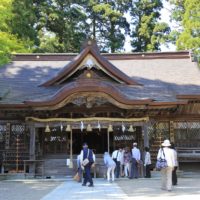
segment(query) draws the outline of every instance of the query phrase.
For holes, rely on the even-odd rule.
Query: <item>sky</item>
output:
[[[170,10],[171,8],[169,2],[167,2],[164,0],[163,3],[163,9],[161,11],[161,21],[164,22],[168,23],[170,26],[171,28],[173,25],[170,21]],[[175,45],[171,44],[168,44],[169,47],[167,47],[163,45],[161,45],[161,50],[162,52],[171,51],[176,51],[176,49]],[[127,52],[131,52],[131,50],[130,37],[128,37],[130,36],[126,37],[125,47],[125,51]],[[126,15],[128,21],[130,20],[130,16]]]

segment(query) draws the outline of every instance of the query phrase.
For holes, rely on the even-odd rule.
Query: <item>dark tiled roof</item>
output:
[[[139,83],[143,84],[143,86],[136,86],[118,85],[118,89],[128,98],[137,100],[144,99],[153,99],[157,101],[176,101],[176,95],[181,94],[189,94],[200,95],[200,72],[196,63],[191,61],[190,58],[177,58],[177,59],[166,57],[167,58],[147,59],[132,59],[124,60],[112,59],[111,62],[113,64],[119,69]],[[55,76],[69,61],[64,60],[60,61],[44,61],[38,60],[22,61],[16,59],[13,62],[0,68],[0,98],[1,96],[0,104],[13,104],[22,103],[29,100],[36,101],[48,100],[60,90],[62,86],[44,87],[40,87],[38,86]]]

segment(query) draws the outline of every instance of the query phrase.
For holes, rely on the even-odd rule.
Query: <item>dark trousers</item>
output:
[[[83,184],[87,184],[88,181],[91,185],[93,185],[93,181],[91,175],[91,164],[89,164],[85,166],[85,174]]]
[[[151,173],[150,166],[152,165],[146,165],[146,176],[144,177],[149,178],[151,178]]]
[[[118,178],[119,178],[120,172],[120,161],[115,161],[116,165],[115,172],[115,177]]]
[[[177,185],[177,174],[176,173],[177,167],[174,167],[174,170],[172,172],[172,185]]]
[[[132,158],[131,170],[130,177],[131,178],[138,178],[138,164],[135,158]]]

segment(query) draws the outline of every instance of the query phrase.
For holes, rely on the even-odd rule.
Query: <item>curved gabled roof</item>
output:
[[[153,101],[154,100],[148,99],[144,99],[140,100],[134,99],[130,99],[126,96],[123,93],[110,83],[96,80],[97,81],[91,80],[93,81],[88,80],[87,82],[81,82],[83,81],[77,82],[72,82],[65,85],[53,96],[49,99],[45,101],[25,101],[24,104],[33,107],[55,106],[63,102],[72,95],[74,94],[79,95],[79,94],[84,92],[95,93],[95,94],[100,93],[108,96],[118,103],[119,104],[126,106],[142,105],[146,105]]]
[[[67,79],[77,71],[77,69],[86,56],[89,55],[93,56],[96,60],[101,66],[105,72],[113,78],[120,81],[121,82],[130,85],[141,85],[128,76],[117,68],[101,55],[95,42],[95,41],[88,40],[86,47],[81,51],[79,55],[78,55],[60,71],[57,75],[41,85],[42,86],[49,87],[47,86],[57,85],[61,83]]]

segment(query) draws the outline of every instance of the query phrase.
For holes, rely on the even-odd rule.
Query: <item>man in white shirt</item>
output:
[[[140,162],[141,156],[140,151],[137,147],[137,143],[133,143],[132,155],[132,159],[131,170],[130,177],[129,177],[130,179],[137,178],[138,178],[138,165]]]
[[[120,172],[120,167],[123,154],[122,153],[122,148],[118,148],[120,149],[114,151],[112,154],[112,158],[115,162],[116,163],[115,174],[116,178],[119,178]]]

